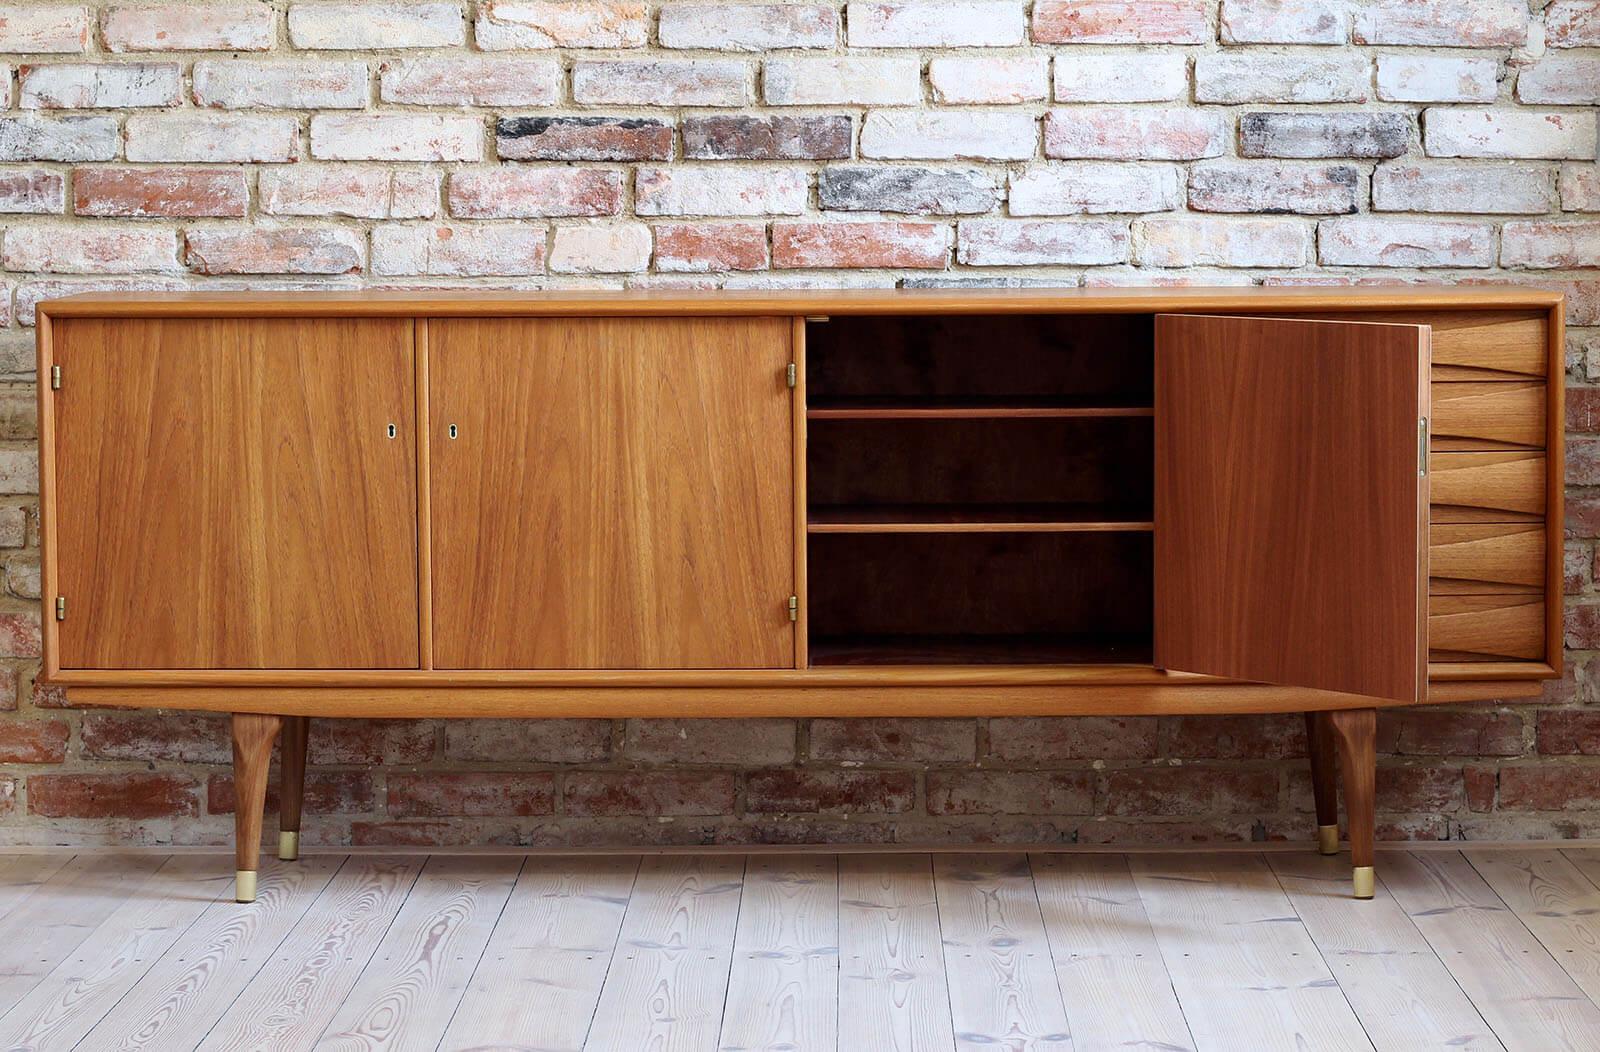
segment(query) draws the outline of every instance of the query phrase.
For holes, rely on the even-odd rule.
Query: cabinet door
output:
[[[439,319],[429,323],[432,574],[435,667],[455,669],[793,667],[794,634],[786,606],[794,587],[792,399],[784,377],[790,353],[791,322],[772,318]]]
[[[1429,330],[1424,326],[1247,318],[1164,315],[1156,317],[1155,472],[1155,661],[1169,669],[1408,701],[1425,698],[1428,488],[1420,422],[1428,415]]]
[[[62,369],[62,388],[51,393],[56,441],[54,515],[59,589],[67,601],[67,618],[59,624],[59,660],[62,668],[411,668],[418,664],[414,330],[410,320],[216,319],[60,319],[53,328],[53,359]]]

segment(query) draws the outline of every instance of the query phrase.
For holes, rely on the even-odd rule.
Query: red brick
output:
[[[85,216],[149,217],[244,217],[248,205],[248,191],[244,173],[240,169],[184,168],[78,168],[73,171],[74,213]]]
[[[1578,386],[1568,384],[1566,391],[1566,425],[1568,430],[1590,433],[1600,433],[1600,387]]]
[[[426,762],[434,757],[435,724],[428,721],[391,719],[353,720],[313,720],[309,741],[309,762],[313,764],[409,764]]]
[[[915,803],[915,775],[909,772],[861,771],[827,771],[795,769],[751,773],[747,780],[745,806],[748,811],[815,814],[866,813],[892,813],[909,811]]]
[[[1563,590],[1566,595],[1574,595],[1583,591],[1590,583],[1596,552],[1585,542],[1567,541],[1564,546]],[[1594,463],[1594,473],[1597,482],[1600,482],[1600,443],[1595,443],[1596,459]],[[1569,455],[1574,443],[1569,439],[1568,444]],[[1571,473],[1569,466],[1569,478]]]
[[[17,798],[17,781],[14,777],[6,776],[0,776],[0,817],[5,817],[15,813]]]
[[[477,845],[518,845],[520,840],[515,830],[496,826],[489,829],[477,829],[477,823],[464,824],[457,820],[424,822],[352,822],[350,826],[351,843],[359,847],[389,846],[432,847],[467,843]]]
[[[145,819],[171,817],[195,817],[199,814],[198,783],[189,775],[160,772],[34,775],[27,778],[28,813],[53,818],[104,818]]]
[[[1557,710],[1539,712],[1537,724],[1537,751],[1546,755],[1600,755],[1600,711],[1580,710]]]
[[[723,764],[744,766],[786,764],[795,760],[795,727],[793,721],[777,719],[707,720],[629,720],[625,726],[623,756],[632,761],[647,763]]]
[[[1155,718],[1128,717],[1030,718],[993,719],[989,720],[989,756],[1002,761],[1036,764],[1050,764],[1060,760],[1098,759],[1113,760],[1132,760],[1152,758],[1157,755],[1158,724]]]
[[[501,117],[496,124],[496,153],[502,159],[527,160],[582,160],[605,161],[666,160],[671,158],[674,138],[672,123],[650,118],[594,116],[528,117]]]
[[[1573,649],[1600,649],[1600,604],[1590,603],[1569,603],[1566,610],[1565,629],[1565,642],[1567,647]]]
[[[69,729],[68,723],[60,720],[31,721],[0,720],[0,763],[41,764],[61,763],[65,760]]]
[[[1553,0],[1545,10],[1547,43],[1552,47],[1563,48],[1600,46],[1600,3],[1595,0]]]
[[[1593,763],[1544,763],[1536,766],[1516,765],[1501,766],[1499,773],[1499,810],[1565,811],[1600,808],[1600,767]]]
[[[84,716],[80,725],[81,753],[84,758],[102,760],[168,761],[184,763],[223,764],[231,762],[232,752],[228,717],[196,714],[164,713],[111,714],[93,713]]]
[[[18,686],[18,677],[15,670],[0,668],[0,712],[17,710],[19,697]]]
[[[1498,772],[1495,767],[1483,765],[1467,765],[1463,772],[1466,802],[1469,811],[1480,813],[1492,811],[1495,805],[1498,786]]]
[[[1592,436],[1578,436],[1567,440],[1565,477],[1568,486],[1591,486],[1600,484],[1600,437]]]
[[[939,816],[987,814],[1093,814],[1095,775],[1090,771],[1048,772],[952,771],[930,773],[927,777],[928,814]]]
[[[0,172],[0,213],[60,214],[65,208],[65,179],[61,173],[43,169],[23,169]]]
[[[730,815],[734,808],[737,780],[732,773],[684,771],[656,771],[652,772],[574,772],[565,777],[564,806],[566,814],[576,816],[647,815],[654,816]]]
[[[1452,811],[1460,809],[1464,801],[1463,769],[1457,766],[1409,765],[1379,765],[1377,772],[1376,790],[1379,809],[1387,811]]]
[[[496,168],[483,170],[464,170],[451,173],[447,194],[447,202],[451,215],[462,218],[518,218],[616,215],[622,210],[623,178],[620,171],[588,168]]]
[[[0,657],[37,658],[40,654],[40,619],[38,613],[0,613]]]
[[[1391,755],[1424,756],[1516,756],[1523,752],[1523,717],[1515,712],[1478,709],[1467,711],[1450,711],[1431,707],[1423,710],[1379,710],[1377,751]]]
[[[809,754],[812,758],[840,762],[889,763],[904,762],[927,763],[971,762],[976,756],[976,723],[969,719],[863,718],[859,719],[816,719],[811,722]]]
[[[780,268],[882,268],[941,269],[947,265],[950,252],[951,230],[943,224],[900,222],[791,222],[773,224],[773,266]]]
[[[698,273],[732,270],[760,270],[768,267],[768,248],[765,224],[684,223],[659,225],[654,228],[656,268],[663,271]]]
[[[718,114],[709,116],[684,118],[682,129],[684,157],[696,159],[750,159],[763,160],[786,159],[842,159],[851,156],[852,122],[849,115],[750,115]]]
[[[1160,756],[1176,758],[1249,759],[1299,758],[1306,755],[1304,719],[1300,714],[1251,716],[1181,716],[1162,719],[1160,735]]]
[[[1104,774],[1104,814],[1111,816],[1186,815],[1203,814],[1257,814],[1278,810],[1279,782],[1277,770],[1265,770],[1177,765],[1113,770]]]
[[[1213,38],[1205,0],[1040,0],[1033,7],[1033,40],[1039,43],[1140,43],[1197,44],[1210,42]]]
[[[415,774],[390,774],[387,779],[387,812],[394,818],[453,816],[529,816],[553,813],[555,798],[555,775],[547,773],[455,772],[427,772]]]
[[[376,804],[376,795],[371,774],[366,771],[342,771],[312,770],[307,772],[303,797],[303,812],[310,815],[363,814],[373,811]],[[207,809],[210,814],[232,814],[237,806],[235,784],[231,774],[214,774],[207,779]],[[275,813],[279,810],[279,779],[275,776],[269,777],[265,806],[266,812]]]
[[[612,727],[611,720],[591,719],[472,719],[445,721],[444,757],[451,760],[483,762],[578,763],[602,761],[609,756]]]
[[[184,235],[184,263],[199,274],[347,274],[362,270],[365,243],[358,233],[341,228],[255,228],[244,230],[189,230]]]

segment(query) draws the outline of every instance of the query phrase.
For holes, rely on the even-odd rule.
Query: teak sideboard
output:
[[[1397,287],[1380,289],[246,294],[70,297],[38,306],[45,679],[81,702],[233,712],[239,900],[253,898],[269,758],[281,731],[281,856],[296,856],[309,717],[963,716],[1306,712],[1321,850],[1338,850],[1336,784],[1342,779],[1357,896],[1372,895],[1376,707],[1534,695],[1561,666],[1563,299],[1539,289]]]

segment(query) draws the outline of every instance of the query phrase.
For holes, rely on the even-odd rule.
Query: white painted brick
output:
[[[1563,165],[1559,177],[1559,186],[1562,208],[1567,211],[1600,212],[1600,166],[1591,163]],[[1592,375],[1600,376],[1600,370]]]
[[[1424,146],[1428,155],[1443,157],[1466,157],[1594,159],[1597,147],[1595,114],[1576,111],[1541,111],[1434,107],[1423,112]]]
[[[1370,0],[1355,9],[1354,38],[1357,43],[1457,47],[1514,47],[1522,45],[1527,39],[1530,17],[1526,0]]]
[[[860,150],[862,157],[894,159],[964,158],[1006,160],[1027,159],[1037,155],[1038,123],[1034,115],[1004,110],[922,111],[879,110],[868,113],[862,128]]]
[[[1344,214],[1356,212],[1365,196],[1360,172],[1355,166],[1345,164],[1221,160],[1193,166],[1189,173],[1189,208],[1203,212],[1255,213]]]
[[[1195,97],[1197,101],[1215,103],[1277,102],[1303,103],[1334,102],[1359,102],[1367,100],[1372,71],[1366,56],[1358,54],[1326,54],[1318,52],[1266,53],[1253,51],[1246,53],[1216,53],[1199,56],[1195,66]]]
[[[1422,268],[1445,267],[1488,267],[1494,263],[1493,226],[1481,223],[1429,220],[1407,220],[1390,217],[1354,217],[1324,221],[1319,225],[1318,236],[1319,258],[1323,265]]]
[[[357,231],[336,227],[308,227],[292,228],[252,227],[240,229],[193,229],[186,232],[184,239],[184,264],[194,272],[209,275],[238,274],[303,274],[334,275],[360,272],[365,251],[365,239]]]
[[[1026,22],[1022,3],[1011,0],[944,0],[938,3],[920,2],[864,2],[852,0],[845,11],[850,47],[926,47],[1011,46],[1024,43],[1026,35]]]
[[[590,274],[639,272],[647,269],[651,253],[652,240],[649,228],[637,223],[556,227],[549,261],[552,273]]]
[[[102,31],[107,47],[114,52],[217,50],[222,51],[262,51],[271,49],[274,42],[274,12],[266,4],[220,2],[199,4],[163,4],[112,8],[103,16]]]
[[[915,105],[922,100],[920,61],[914,57],[807,57],[770,59],[764,63],[763,84],[765,102],[772,105]]]
[[[368,90],[368,67],[363,61],[276,61],[203,60],[195,62],[192,73],[193,92],[196,105],[230,109],[254,108],[362,108],[366,105]]]
[[[488,0],[479,6],[475,29],[476,44],[483,50],[566,48],[637,48],[646,45],[649,28],[649,15],[646,3],[608,0]]]
[[[1220,10],[1220,31],[1223,42],[1233,44],[1271,43],[1286,44],[1342,44],[1348,42],[1350,18],[1348,4],[1343,0],[1223,0]]]
[[[1035,43],[1180,44],[1203,44],[1215,39],[1208,12],[1214,5],[1207,0],[1035,0],[1033,7],[1032,36]]]
[[[443,47],[464,44],[465,28],[461,6],[452,2],[373,2],[331,3],[295,3],[289,8],[287,22],[290,41],[296,48],[322,50],[353,50]]]
[[[79,5],[41,3],[33,2],[0,5],[0,53],[80,53],[88,50],[92,23],[89,8]]]
[[[1567,48],[1600,46],[1600,3],[1595,0],[1553,0],[1545,7],[1546,37],[1550,47]]]
[[[1600,56],[1562,54],[1547,57],[1522,70],[1517,79],[1517,99],[1523,103],[1591,106],[1600,104]]]
[[[1500,61],[1494,57],[1470,57],[1405,53],[1379,55],[1377,62],[1378,98],[1388,101],[1419,102],[1493,102],[1497,96]]]
[[[176,237],[174,231],[144,227],[108,229],[88,223],[75,226],[47,225],[9,227],[4,234],[3,262],[6,270],[74,274],[121,274],[147,272],[179,273]]]
[[[1050,111],[1047,115],[1044,132],[1044,151],[1047,156],[1065,158],[1188,160],[1222,155],[1228,144],[1228,121],[1222,112],[1165,108],[1147,109],[1083,107]]]
[[[113,160],[116,156],[119,139],[116,117],[94,116],[49,118],[29,116],[0,116],[0,161],[28,161],[37,160],[70,162]]]
[[[293,117],[198,113],[175,113],[155,116],[129,116],[125,123],[127,160],[134,161],[243,162],[289,162],[299,156],[299,122]]]
[[[1066,102],[1145,102],[1178,100],[1187,96],[1189,83],[1188,60],[1182,52],[1160,52],[1123,54],[1077,54],[1069,52],[1056,55],[1054,62],[1055,100]]]
[[[1183,199],[1182,180],[1177,168],[1166,165],[1084,162],[1038,166],[1010,177],[1009,210],[1012,215],[1056,215],[1086,213],[1132,213],[1165,211],[1180,207]]]
[[[1372,201],[1374,211],[1405,211],[1409,212],[1542,214],[1550,210],[1554,194],[1552,173],[1548,170],[1520,164],[1393,164],[1379,167],[1373,174]]]
[[[761,168],[716,167],[642,168],[637,171],[635,188],[636,214],[643,216],[727,216],[800,215],[806,210],[809,194],[807,174],[801,170]]]
[[[404,59],[384,63],[381,69],[380,97],[386,102],[415,105],[501,106],[548,106],[559,102],[562,73],[559,61],[552,57],[493,56],[457,56]]]
[[[451,226],[398,224],[377,226],[371,232],[372,269],[374,274],[392,276],[416,275],[456,277],[485,276],[521,276],[541,274],[545,271],[547,230],[542,224],[474,224]]]
[[[936,57],[929,62],[928,73],[935,102],[947,104],[992,104],[1015,103],[1044,99],[1047,95],[1049,80],[1049,58],[1043,55],[979,57],[951,56]]]
[[[679,2],[663,6],[659,13],[658,36],[662,47],[678,49],[700,49],[757,52],[789,48],[833,48],[838,40],[839,21],[837,12],[831,7],[803,3],[705,4]]]
[[[432,218],[438,211],[441,175],[434,171],[362,167],[343,165],[300,165],[262,170],[258,177],[259,207],[264,214],[291,216],[341,216],[374,219]]]
[[[751,100],[749,65],[743,61],[731,59],[700,59],[662,58],[607,61],[581,60],[574,64],[572,75],[573,99],[579,103],[672,106],[743,106]]]
[[[451,174],[447,197],[450,214],[459,218],[516,218],[614,215],[621,211],[624,194],[623,175],[619,170],[560,166],[501,166],[491,168],[456,171]]]
[[[1122,263],[1129,259],[1130,239],[1127,223],[1123,221],[974,219],[959,222],[957,237],[957,260],[964,265],[978,266],[1081,265],[1089,266]]]
[[[1600,221],[1570,221],[1556,222],[1535,220],[1507,222],[1502,229],[1501,265],[1506,267],[1549,268],[1591,268],[1600,258]]]
[[[311,119],[311,156],[325,160],[459,161],[482,159],[484,152],[484,123],[479,117],[411,114],[316,115]]]
[[[1136,257],[1140,265],[1165,268],[1201,266],[1224,267],[1299,267],[1309,261],[1310,235],[1304,223],[1292,220],[1183,217],[1146,218],[1135,225]]]
[[[177,63],[73,63],[69,64],[25,65],[19,67],[20,107],[25,109],[169,107],[181,103],[181,71]]]

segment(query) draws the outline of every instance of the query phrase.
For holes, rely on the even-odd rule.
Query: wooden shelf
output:
[[[1145,636],[976,635],[931,635],[923,636],[812,636],[809,655],[811,666],[1025,665],[1082,664],[1150,664],[1151,640]]]
[[[991,398],[977,399],[907,398],[829,398],[809,406],[806,413],[808,419],[816,420],[923,419],[1049,419],[1153,417],[1153,407],[1146,405],[1120,405],[1076,403],[1067,400],[1043,398]]]
[[[807,533],[1050,533],[1087,532],[1148,532],[1154,529],[1149,510],[1066,504],[986,504],[982,505],[901,505],[815,506],[808,509]]]

